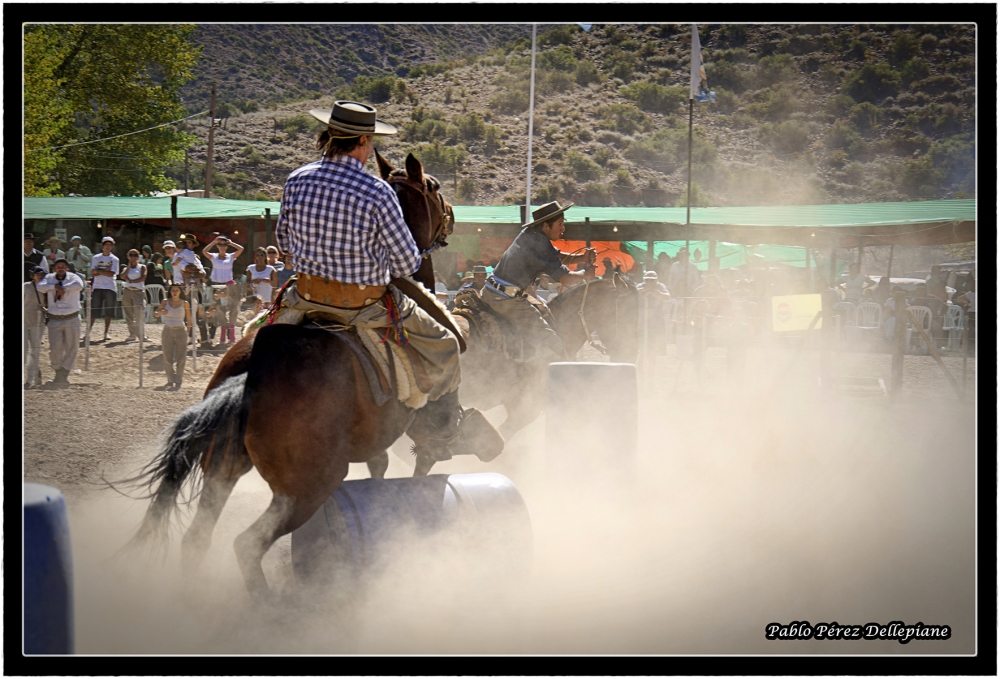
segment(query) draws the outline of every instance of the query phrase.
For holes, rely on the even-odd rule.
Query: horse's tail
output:
[[[171,516],[179,502],[189,503],[197,497],[204,475],[208,473],[241,473],[251,465],[244,441],[247,408],[244,395],[247,373],[242,373],[227,379],[203,399],[183,412],[168,430],[161,452],[134,477],[123,482],[134,487],[146,487],[149,493],[141,497],[152,499],[141,524],[128,546],[150,545],[165,552]],[[189,491],[186,499],[178,499],[186,483]]]

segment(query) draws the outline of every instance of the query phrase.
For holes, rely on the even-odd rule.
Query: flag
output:
[[[589,31],[592,25],[591,23],[577,23],[577,25],[581,27],[584,31],[589,33]]]
[[[716,98],[716,92],[708,90],[707,76],[705,70],[701,57],[701,51],[699,35],[696,24],[693,24],[692,32],[691,53],[691,66],[690,89],[689,98],[701,102],[710,101],[714,102]]]

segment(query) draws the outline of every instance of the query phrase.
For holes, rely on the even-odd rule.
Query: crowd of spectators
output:
[[[111,321],[116,317],[124,318],[129,334],[126,342],[138,341],[148,304],[156,301],[160,306],[149,315],[170,335],[171,358],[166,389],[180,386],[184,363],[177,355],[178,345],[187,348],[194,324],[199,329],[201,350],[225,348],[236,341],[236,327],[252,313],[257,313],[272,303],[283,285],[294,275],[289,256],[281,257],[275,246],[255,249],[254,263],[242,268],[235,264],[245,248],[221,235],[196,251],[199,241],[194,234],[182,234],[177,243],[171,240],[127,250],[122,261],[116,253],[115,237],[108,235],[101,237],[96,255],[79,234],[71,237],[67,249],[57,236],[49,237],[38,250],[34,233],[24,233],[24,343],[25,389],[42,386],[40,356],[42,340],[48,328],[52,368],[57,376],[45,386],[66,386],[75,365],[76,351],[87,338],[98,319],[104,318],[104,334],[94,342],[111,343]],[[81,329],[85,316],[89,289],[90,325]],[[186,320],[178,322],[181,307],[172,301],[179,293]],[[176,340],[181,329],[187,333],[180,345]],[[219,344],[213,346],[216,330],[220,330]],[[159,295],[149,286],[165,288]]]

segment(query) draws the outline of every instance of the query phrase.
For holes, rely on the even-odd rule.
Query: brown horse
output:
[[[547,374],[546,365],[535,362],[515,363],[496,351],[487,348],[488,340],[471,327],[466,318],[456,317],[460,331],[466,336],[469,349],[462,357],[462,381],[460,389],[460,402],[484,411],[503,404],[508,416],[498,430],[508,442],[515,433],[535,420],[542,411]],[[586,330],[595,331],[606,348],[610,360],[616,362],[635,362],[638,352],[638,293],[636,287],[626,278],[616,274],[613,279],[597,280],[585,285],[579,285],[553,299],[549,306],[555,321],[555,329],[562,340],[567,357],[573,357],[589,339]]]
[[[151,503],[132,543],[151,541],[164,545],[170,516],[186,483],[198,500],[197,511],[181,543],[184,568],[192,568],[201,562],[209,546],[213,529],[224,505],[240,477],[254,466],[273,491],[273,499],[264,514],[234,541],[238,563],[252,598],[261,599],[269,594],[260,559],[279,537],[289,533],[307,521],[346,477],[350,462],[368,462],[373,476],[383,476],[388,463],[387,448],[407,430],[414,412],[391,396],[382,406],[376,405],[361,366],[341,335],[294,325],[264,325],[235,344],[220,363],[207,388],[204,399],[181,414],[167,432],[167,440],[160,454],[130,482],[149,486]],[[446,229],[450,209],[440,196],[436,179],[424,175],[419,162],[411,154],[406,160],[407,174],[395,181],[416,193],[402,203],[404,216],[418,243],[429,243]],[[380,168],[389,166],[379,157]]]

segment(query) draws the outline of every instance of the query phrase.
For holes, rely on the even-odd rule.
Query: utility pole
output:
[[[216,84],[213,84],[212,89],[210,112],[210,126],[208,136],[205,173],[204,192],[204,197],[209,198],[210,196],[213,155],[216,97]]]

